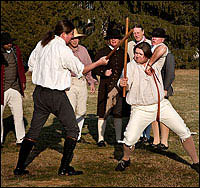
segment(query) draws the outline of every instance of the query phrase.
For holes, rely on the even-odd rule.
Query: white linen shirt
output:
[[[63,90],[69,89],[71,85],[71,75],[70,71],[72,71],[81,78],[84,67],[84,66],[77,57],[75,57],[71,49],[67,46],[65,40],[60,37],[55,35],[55,38],[49,42],[44,48],[41,44],[41,41],[39,41],[35,48],[32,52],[29,58],[28,63],[29,69],[32,73],[32,80],[33,84],[40,85],[40,86],[52,89]]]
[[[127,103],[131,105],[141,106],[145,106],[155,104],[159,103],[158,102],[158,97],[157,90],[155,82],[153,78],[153,74],[152,76],[148,76],[145,72],[145,71],[147,64],[144,67],[142,64],[136,63],[134,59],[132,61],[127,64],[127,69],[128,87],[129,85],[128,92],[126,98]],[[160,100],[161,102],[164,97],[164,91],[162,78],[161,73],[162,66],[164,65],[165,58],[167,53],[168,53],[168,49],[167,51],[160,59],[153,64],[152,68],[155,70],[155,74],[156,74],[159,80],[159,83],[156,78],[160,94]],[[124,74],[124,69],[121,76],[122,78]],[[118,82],[119,87],[119,83],[120,79]]]
[[[143,36],[142,40],[138,42],[137,42],[133,40],[128,42],[128,54],[131,62],[133,60],[134,56],[134,47],[138,44],[142,42],[146,42],[150,44],[151,46],[151,40],[145,38],[145,36]]]

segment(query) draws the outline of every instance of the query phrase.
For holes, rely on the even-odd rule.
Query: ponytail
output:
[[[41,44],[43,47],[48,44],[51,40],[55,38],[55,36],[54,31],[51,31],[47,32],[42,40]]]
[[[54,29],[54,31],[50,31],[46,33],[46,34],[42,40],[41,44],[43,47],[48,44],[51,40],[55,38],[55,35],[60,36],[64,31],[67,35],[69,33],[75,28],[73,24],[68,20],[60,20],[62,21],[58,21]]]

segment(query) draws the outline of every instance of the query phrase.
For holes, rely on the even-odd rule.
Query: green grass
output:
[[[71,164],[78,170],[83,170],[84,174],[79,176],[73,176],[59,177],[57,173],[60,163],[64,141],[61,124],[58,121],[55,116],[51,115],[47,121],[41,132],[40,138],[34,151],[35,158],[30,159],[30,163],[27,168],[31,174],[21,177],[14,177],[13,172],[17,162],[19,151],[19,147],[15,146],[14,126],[12,122],[11,113],[7,106],[4,113],[4,120],[7,124],[8,132],[5,142],[4,147],[1,151],[1,187],[199,187],[199,175],[187,164],[192,162],[182,147],[179,138],[171,130],[169,138],[169,147],[168,151],[162,154],[155,153],[144,148],[136,149],[131,156],[131,165],[125,172],[117,172],[114,170],[122,153],[122,149],[117,147],[112,144],[115,137],[114,130],[112,123],[112,119],[109,120],[106,129],[105,139],[108,143],[106,148],[99,148],[96,146],[97,132],[97,120],[96,113],[97,91],[94,95],[89,93],[88,99],[87,114],[84,127],[82,133],[82,137],[90,144],[78,143],[75,150],[75,154]],[[170,98],[171,103],[182,117],[191,131],[198,133],[198,134],[193,136],[198,154],[199,155],[199,70],[176,70],[176,77],[173,84],[175,92],[173,97]],[[27,88],[25,92],[24,105],[24,118],[27,132],[29,128],[33,110],[32,93],[35,87],[31,82],[31,77],[27,74]],[[124,117],[123,122],[125,127],[127,121]]]

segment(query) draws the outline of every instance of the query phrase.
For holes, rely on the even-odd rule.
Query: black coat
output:
[[[93,74],[100,76],[100,80],[98,92],[97,114],[97,116],[103,117],[105,112],[107,100],[107,96],[110,91],[115,87],[116,87],[119,93],[119,96],[122,97],[122,90],[121,90],[117,87],[117,83],[121,75],[122,71],[124,67],[124,51],[120,46],[119,49],[111,56],[107,65],[105,66],[100,66],[98,67],[93,70]],[[107,46],[98,51],[95,57],[95,61],[97,61],[100,57],[105,56],[106,56],[113,50]],[[105,71],[109,69],[112,69],[112,73],[110,77],[105,76]],[[129,57],[127,54],[127,62],[129,62]],[[121,108],[121,112],[122,114],[122,110]]]
[[[162,68],[161,73],[164,87],[165,88],[163,89],[167,91],[167,97],[172,96],[173,94],[172,82],[174,81],[175,77],[175,61],[174,56],[170,51],[167,56],[164,64]]]

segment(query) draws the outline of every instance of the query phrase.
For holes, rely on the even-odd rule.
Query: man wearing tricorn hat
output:
[[[88,96],[87,89],[87,82],[90,86],[90,89],[91,93],[95,93],[95,84],[96,80],[92,77],[91,72],[92,71],[89,72],[85,75],[80,78],[78,78],[71,70],[71,86],[70,90],[67,90],[66,93],[74,110],[78,124],[80,130],[78,138],[78,142],[84,142],[84,139],[81,138],[81,133],[84,122],[84,117],[86,113],[87,97]],[[79,58],[81,62],[85,65],[93,63],[92,62],[92,61],[89,54],[87,50],[84,46],[79,44],[80,38],[84,37],[87,35],[78,33],[77,29],[75,27],[74,31],[74,35],[68,45],[72,50],[75,56]]]
[[[116,143],[120,143],[121,139],[122,125],[122,107],[123,101],[122,92],[117,87],[117,82],[120,76],[124,66],[124,51],[120,46],[116,51],[110,58],[109,62],[105,67],[101,66],[93,70],[94,74],[100,76],[100,82],[98,91],[98,95],[97,114],[99,116],[98,121],[98,141],[97,145],[100,147],[105,146],[104,135],[106,126],[106,122],[108,115],[112,113],[116,136]],[[120,42],[121,36],[119,29],[111,29],[107,31],[107,35],[104,39],[108,40],[108,45],[97,52],[95,59],[97,59],[103,55],[108,55],[115,47]],[[129,63],[129,56],[128,61]]]
[[[4,140],[3,135],[3,113],[6,106],[8,104],[10,108],[13,115],[15,127],[16,137],[16,144],[19,145],[21,144],[25,135],[25,130],[23,118],[23,113],[22,96],[24,96],[24,90],[26,86],[26,80],[25,73],[20,50],[18,46],[17,45],[13,45],[13,41],[17,40],[13,38],[12,39],[8,32],[2,32],[1,35],[1,147]]]

